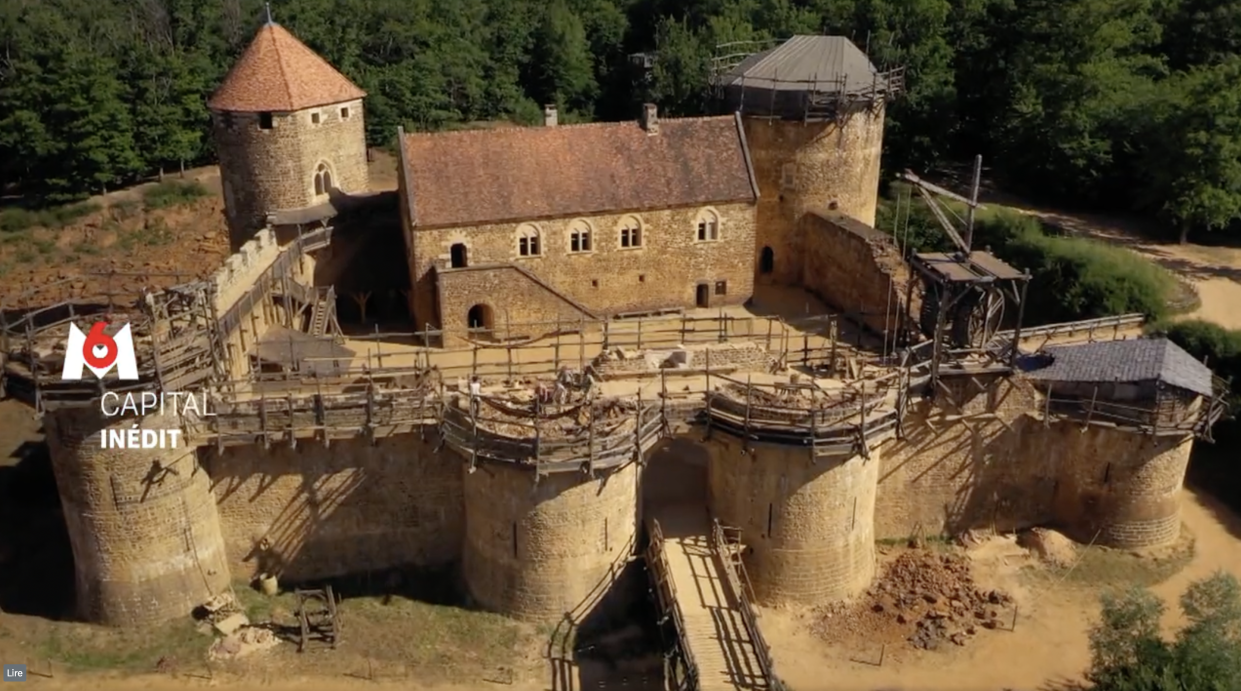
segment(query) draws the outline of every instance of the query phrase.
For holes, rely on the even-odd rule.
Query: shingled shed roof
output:
[[[720,83],[725,86],[742,85],[748,88],[779,90],[804,90],[817,86],[820,92],[828,91],[834,81],[843,79],[844,92],[848,93],[870,89],[877,83],[882,87],[886,83],[867,56],[848,37],[802,35],[793,37],[776,47],[751,55],[723,76]]]
[[[658,134],[649,134],[636,122],[622,122],[406,134],[402,143],[405,189],[411,218],[417,227],[451,227],[627,211],[639,211],[701,205],[756,201],[757,193],[740,118],[732,116],[659,120]]]
[[[1213,375],[1211,370],[1177,345],[1164,338],[1102,342],[1048,347],[1043,351],[1051,360],[1051,364],[1029,371],[1030,378],[1046,381],[1093,383],[1117,382],[1132,383],[1156,381],[1206,396],[1213,395]],[[1032,366],[1037,357],[1029,359]]]
[[[270,22],[264,25],[209,100],[208,107],[214,110],[237,112],[287,112],[359,99],[367,94],[280,25]]]

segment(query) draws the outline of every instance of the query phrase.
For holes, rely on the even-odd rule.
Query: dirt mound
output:
[[[939,554],[924,550],[913,550],[903,553],[887,566],[882,576],[857,604],[828,609],[817,624],[817,632],[829,640],[855,636],[882,643],[895,643],[902,640],[917,648],[932,650],[947,642],[962,646],[982,629],[994,629],[1001,626],[1002,613],[1012,602],[1010,595],[997,591],[981,591],[975,586],[966,557],[954,554]]]
[[[1041,528],[1035,528],[1018,534],[1017,544],[1038,556],[1040,560],[1049,565],[1066,569],[1074,563],[1077,557],[1077,545],[1070,539],[1057,531]]]

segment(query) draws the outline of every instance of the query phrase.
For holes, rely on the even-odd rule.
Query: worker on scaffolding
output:
[[[477,375],[473,375],[469,384],[469,403],[471,415],[477,417],[479,413],[479,399],[481,395],[481,383]]]

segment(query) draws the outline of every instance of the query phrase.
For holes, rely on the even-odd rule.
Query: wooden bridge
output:
[[[650,542],[647,555],[648,567],[667,626],[673,629],[681,664],[668,687],[684,691],[734,691],[740,689],[781,689],[773,671],[770,651],[759,630],[748,582],[736,551],[737,545],[725,537],[725,530],[700,506],[658,507],[648,519]]]

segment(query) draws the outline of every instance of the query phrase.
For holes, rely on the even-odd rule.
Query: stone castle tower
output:
[[[369,187],[363,105],[364,92],[280,25],[267,21],[208,102],[213,122],[213,138],[219,159],[231,247],[234,252],[262,226],[295,221],[282,220],[330,203],[334,193],[365,192]]]
[[[758,281],[786,285],[801,285],[803,247],[798,228],[807,210],[836,211],[873,226],[877,208],[886,99],[903,87],[901,71],[880,74],[865,54],[847,38],[839,36],[795,36],[779,45],[750,55],[738,54],[717,58],[712,82],[725,110],[741,114],[760,192],[755,263]]]

